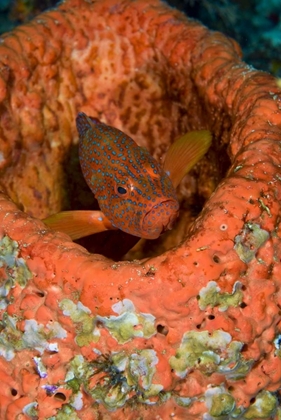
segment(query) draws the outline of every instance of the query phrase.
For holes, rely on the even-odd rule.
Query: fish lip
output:
[[[145,215],[142,221],[142,229],[143,233],[142,237],[148,239],[156,239],[162,234],[168,230],[171,230],[179,214],[179,202],[172,198],[171,199],[167,199],[159,202],[154,205]],[[170,211],[169,217],[167,217],[164,221],[155,220],[155,224],[151,224],[150,218],[154,210],[161,206],[163,207],[169,203]],[[150,220],[150,225],[149,223]]]
[[[179,211],[178,210],[175,214],[171,215],[169,219],[168,218],[168,223],[164,224],[162,224],[162,230],[161,234],[169,230],[172,230],[173,227],[175,222],[179,215]]]

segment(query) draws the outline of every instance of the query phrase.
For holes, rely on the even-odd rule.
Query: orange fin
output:
[[[203,156],[206,153],[210,146],[212,138],[210,131],[206,130],[201,130],[199,131],[193,131],[189,132],[178,139],[173,143],[167,153],[163,167],[165,172],[168,174],[175,188],[177,187],[183,178],[191,169]]]
[[[108,230],[115,230],[118,228],[115,228],[104,214],[100,211],[94,211],[81,210],[77,211],[65,211],[52,215],[42,221],[53,230],[61,231],[67,234],[74,240],[78,239],[85,236]]]

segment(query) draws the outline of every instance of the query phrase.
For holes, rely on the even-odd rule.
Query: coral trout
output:
[[[146,149],[139,146],[128,136],[121,131],[81,112],[77,117],[76,122],[79,135],[79,158],[84,178],[98,201],[101,211],[66,211],[51,216],[43,221],[52,229],[65,232],[74,240],[91,234],[111,229],[119,229],[135,236],[148,239],[156,239],[165,231],[171,229],[179,213],[179,204],[176,193],[176,188],[182,179],[207,151],[211,142],[211,134],[208,130],[193,131],[186,134],[173,143],[167,153],[163,167],[152,157]]]

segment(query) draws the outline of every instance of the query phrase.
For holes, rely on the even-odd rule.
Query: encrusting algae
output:
[[[209,419],[280,419],[281,354],[280,229],[281,171],[281,92],[272,76],[254,70],[242,62],[238,45],[221,34],[209,30],[156,0],[117,1],[113,0],[68,0],[30,23],[2,36],[0,47],[0,112],[1,176],[0,215],[1,225],[0,262],[2,278],[0,286],[1,333],[0,338],[0,418],[10,420],[17,418],[51,420],[78,419]],[[177,189],[181,213],[178,226],[182,243],[155,258],[116,262],[97,254],[91,254],[65,234],[50,229],[40,220],[67,207],[67,184],[64,170],[70,147],[78,141],[74,118],[80,111],[126,132],[159,161],[174,140],[189,131],[208,129],[212,134],[212,145],[208,152]],[[192,224],[184,218],[188,202],[194,202],[195,197],[208,198],[200,216]]]

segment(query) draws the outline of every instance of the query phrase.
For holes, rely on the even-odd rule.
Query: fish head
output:
[[[176,194],[170,179],[158,164],[154,161],[154,169],[152,174],[149,165],[143,166],[141,171],[137,172],[133,172],[131,167],[125,171],[108,166],[99,182],[97,179],[93,179],[93,183],[96,187],[100,185],[99,190],[95,189],[95,195],[99,203],[101,209],[115,227],[136,236],[148,239],[156,239],[164,232],[171,229],[178,215],[179,209],[179,205]]]

